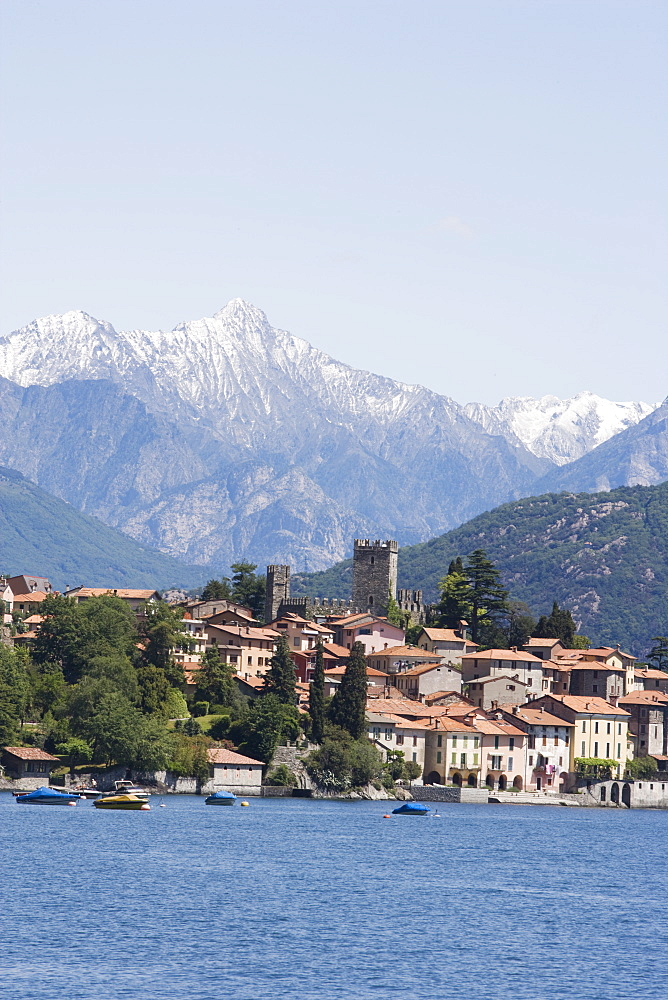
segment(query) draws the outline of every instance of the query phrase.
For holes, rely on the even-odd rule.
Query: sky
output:
[[[662,0],[487,0],[338,0],[329,3],[293,0],[2,0],[0,7],[0,282],[0,336],[40,316],[79,308],[122,329],[171,329],[182,320],[211,315],[238,296],[263,309],[271,321],[350,365],[429,387],[459,400],[495,403],[504,396],[553,394],[564,398],[588,389],[611,399],[657,401],[667,397],[666,272],[668,8]]]

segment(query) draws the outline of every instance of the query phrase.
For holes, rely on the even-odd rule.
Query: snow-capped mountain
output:
[[[494,407],[471,402],[464,407],[466,413],[489,433],[502,435],[511,442],[520,442],[532,453],[560,466],[574,461],[627,428],[634,426],[656,409],[659,403],[631,402],[613,402],[590,392],[583,392],[565,401],[549,394],[538,399],[530,397],[507,397]]]
[[[348,554],[353,536],[394,537],[404,544],[429,538],[505,501],[531,494],[541,477],[649,413],[650,404],[615,404],[586,393],[572,400],[506,400],[498,407],[464,406],[430,390],[355,369],[332,358],[300,339],[272,327],[260,310],[236,298],[213,317],[179,324],[173,331],[118,331],[80,311],[38,320],[0,339],[0,462],[19,471],[50,492],[137,539],[187,561],[222,569],[240,557],[259,563],[290,561],[298,570],[324,568]]]

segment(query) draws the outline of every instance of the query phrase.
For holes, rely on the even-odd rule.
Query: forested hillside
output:
[[[194,587],[203,583],[204,570],[183,564],[161,553],[139,544],[123,534],[80,512],[65,502],[50,495],[15,471],[0,467],[0,573],[32,573],[48,577],[56,589],[62,590],[67,585],[107,586],[164,588],[170,586]]]
[[[426,600],[436,600],[439,580],[446,574],[450,560],[482,547],[499,568],[512,597],[526,602],[536,616],[549,611],[554,600],[571,609],[578,626],[595,644],[619,642],[638,655],[646,653],[652,636],[666,633],[668,626],[668,482],[650,487],[625,487],[609,492],[548,494],[502,505],[431,541],[399,550],[399,586],[424,589]],[[351,566],[350,559],[324,573],[296,578],[297,586],[305,592],[320,595],[343,596],[350,592]]]

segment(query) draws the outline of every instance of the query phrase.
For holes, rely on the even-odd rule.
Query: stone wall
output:
[[[452,786],[437,786],[433,785],[419,786],[413,785],[411,789],[413,799],[417,801],[430,801],[452,803],[471,803],[484,804],[488,803],[489,793],[487,789]]]

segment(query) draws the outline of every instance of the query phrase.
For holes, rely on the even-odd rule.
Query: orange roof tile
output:
[[[32,747],[3,747],[5,751],[18,758],[25,760],[45,760],[49,761],[60,762],[58,758],[40,749]]]
[[[510,661],[535,662],[540,664],[544,663],[541,659],[528,652],[505,649],[489,649],[482,651],[477,651],[463,656],[461,660],[488,659]]]
[[[213,748],[208,750],[207,756],[210,763],[217,764],[228,764],[232,765],[251,764],[264,766],[263,762],[242,755],[228,749],[218,748]]]

